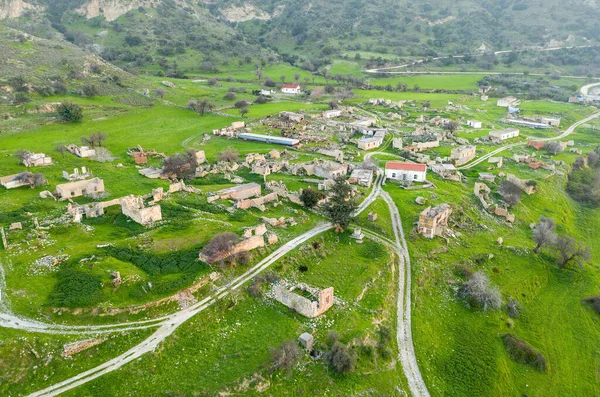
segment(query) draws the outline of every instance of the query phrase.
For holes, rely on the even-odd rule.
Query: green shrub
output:
[[[520,363],[529,365],[541,372],[545,372],[547,368],[546,360],[543,355],[535,350],[524,341],[511,334],[507,334],[502,337],[505,346],[511,358]]]
[[[93,306],[105,300],[106,296],[102,290],[102,283],[99,277],[94,275],[71,269],[65,269],[58,272],[56,276],[57,282],[54,287],[48,298],[48,302],[51,306],[72,308]]]

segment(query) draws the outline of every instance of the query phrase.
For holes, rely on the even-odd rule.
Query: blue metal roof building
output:
[[[296,146],[300,144],[300,141],[297,139],[265,135],[250,133],[240,133],[238,136],[239,139],[253,141],[289,146]]]

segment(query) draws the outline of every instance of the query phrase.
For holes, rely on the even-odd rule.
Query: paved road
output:
[[[600,113],[596,113],[592,115],[571,125],[566,131],[559,135],[554,137],[548,138],[543,138],[529,137],[532,139],[546,142],[560,140],[565,138],[572,134],[578,127],[596,118],[600,117]],[[506,150],[514,147],[526,145],[526,142],[520,142],[503,146],[483,156],[482,156],[471,162],[458,168],[460,170],[470,169],[488,159]]]

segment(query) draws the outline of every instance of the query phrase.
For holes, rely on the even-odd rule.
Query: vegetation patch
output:
[[[57,282],[48,298],[48,304],[55,307],[65,307],[72,308],[93,306],[103,301],[106,297],[102,289],[103,286],[100,277],[71,269],[60,270],[56,275]]]
[[[511,358],[519,363],[529,365],[541,372],[545,372],[547,369],[547,362],[543,355],[535,350],[524,341],[511,334],[507,334],[502,337],[505,346]]]

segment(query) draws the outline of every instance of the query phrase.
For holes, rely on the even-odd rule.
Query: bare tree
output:
[[[458,126],[458,124],[454,121],[450,121],[444,125],[445,130],[446,128],[452,135],[457,130]]]
[[[255,74],[256,74],[259,81],[262,79],[263,73],[261,68],[257,68],[255,72]]]
[[[195,170],[198,164],[197,163],[196,155],[194,150],[191,150],[185,153],[177,153],[164,159],[163,164],[163,171],[166,175],[180,179],[186,179],[191,177],[195,174]]]
[[[312,89],[311,94],[311,98],[314,99],[320,99],[324,94],[324,89],[321,87],[316,87]]]
[[[244,108],[240,108],[239,111],[241,116],[244,117],[249,111],[247,107],[242,107]]]
[[[357,358],[355,352],[349,347],[343,344],[336,340],[334,340],[330,350],[324,354],[324,360],[328,363],[335,372],[340,374],[347,373],[351,372],[354,368],[356,363]]]
[[[26,150],[18,150],[13,156],[19,160],[19,165],[24,164],[24,162],[31,154],[32,153]]]
[[[580,266],[589,261],[591,257],[589,249],[579,242],[574,239],[573,237],[564,235],[566,236],[560,236],[556,239],[555,246],[557,253],[557,260],[559,268],[563,269],[572,263],[576,263]]]
[[[165,96],[166,92],[164,88],[159,88],[155,90],[156,96],[160,97],[162,100]]]
[[[226,258],[231,255],[235,246],[239,240],[239,236],[231,232],[223,232],[214,236],[202,250],[202,254],[205,256],[209,263],[213,263],[220,260],[223,264]]]
[[[459,296],[467,299],[472,304],[476,306],[482,307],[484,311],[491,310],[497,310],[501,308],[502,304],[502,296],[498,287],[491,284],[491,282],[486,274],[480,271],[473,274],[468,281],[464,283],[459,291]]]
[[[214,105],[207,99],[203,99],[201,100],[195,101],[195,110],[202,116],[206,114],[206,113],[214,108]],[[189,101],[188,104],[189,106]]]
[[[55,146],[54,151],[61,154],[63,158],[64,158],[66,151],[67,151],[65,146],[61,144]]]
[[[533,232],[533,238],[536,244],[535,248],[533,250],[534,253],[538,253],[541,248],[546,245],[554,243],[557,237],[555,231],[555,221],[551,218],[549,218],[542,216],[539,222],[536,226]]]
[[[497,192],[502,196],[504,201],[510,206],[515,206],[520,202],[521,198],[521,189],[518,185],[508,180],[504,180]]]
[[[296,363],[300,357],[300,351],[297,343],[293,340],[289,340],[284,342],[279,346],[271,351],[271,359],[272,365],[271,372],[280,369],[291,370]]]
[[[544,144],[544,149],[550,153],[550,154],[555,155],[564,151],[564,149],[563,145],[559,142],[552,141]]]
[[[239,153],[235,148],[229,147],[219,154],[218,159],[219,161],[233,163],[239,161],[240,155],[239,157]]]

